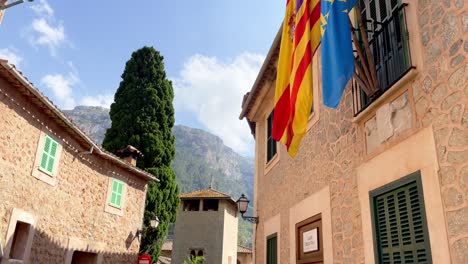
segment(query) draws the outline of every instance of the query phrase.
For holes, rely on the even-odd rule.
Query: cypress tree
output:
[[[140,252],[150,254],[152,258],[157,260],[168,229],[169,223],[174,223],[179,203],[179,190],[171,163],[175,155],[175,139],[172,133],[172,129],[175,120],[173,104],[174,94],[172,84],[166,77],[162,55],[152,47],[145,47],[133,52],[131,59],[126,64],[119,87],[116,93],[110,110],[111,126],[107,131],[103,143],[103,147],[114,153],[130,144],[143,152],[144,157],[137,161],[137,166],[156,176],[161,182],[151,182],[148,186],[144,217],[144,225],[141,243]],[[156,230],[149,227],[149,221],[155,214],[159,217],[160,223]]]

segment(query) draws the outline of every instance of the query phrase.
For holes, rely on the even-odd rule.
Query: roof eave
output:
[[[92,140],[83,132],[78,128],[53,104],[40,93],[38,89],[33,86],[14,66],[9,64],[8,61],[0,59],[0,64],[28,89],[33,95],[51,110],[54,114],[58,116],[60,120],[66,124],[69,128],[90,145],[90,149],[97,150],[97,153],[104,158],[109,160],[121,166],[134,173],[138,176],[148,181],[155,181],[159,182],[159,179],[129,164],[124,161],[112,156],[101,149],[101,147]]]
[[[180,200],[191,200],[195,199],[212,200],[224,200],[229,202],[236,206],[237,206],[237,202],[231,197],[180,197]]]
[[[272,62],[272,59],[279,48],[281,40],[282,32],[282,25],[276,35],[263,64],[260,70],[247,98],[242,106],[242,110],[239,116],[240,121],[249,114],[251,104],[255,101],[258,91],[261,88],[260,83],[264,76],[266,71]]]

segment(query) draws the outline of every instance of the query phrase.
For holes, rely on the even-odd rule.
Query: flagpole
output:
[[[359,65],[358,61],[355,58],[355,67],[356,71],[354,75],[359,84],[363,88],[365,92],[368,96],[372,95],[373,91],[372,87],[373,85],[372,78],[369,76],[371,75],[369,71],[370,71],[368,64],[363,54],[362,49],[360,45],[354,28],[350,19],[349,20],[351,33],[354,44],[355,42],[355,47],[357,52],[358,58],[361,58],[361,63],[364,65]]]
[[[4,10],[11,7],[24,3],[24,0],[19,0],[17,1],[9,4],[5,4],[5,3],[4,4],[0,6],[0,10]],[[28,0],[29,2],[33,2],[33,0]],[[5,2],[6,2],[7,1],[3,1]]]
[[[355,6],[358,23],[358,26],[360,30],[362,36],[363,44],[365,51],[372,81],[373,87],[371,87],[372,91],[372,94],[379,90],[379,84],[377,80],[377,76],[375,68],[375,66],[372,54],[370,50],[369,43],[366,32],[364,26],[361,14],[361,9],[359,5],[359,1],[358,1]]]
[[[358,82],[359,86],[363,89],[366,94],[366,95],[370,96],[372,93],[372,89],[371,89],[367,79],[363,78],[355,72],[354,77],[354,79]],[[360,68],[356,61],[355,64],[356,69]]]

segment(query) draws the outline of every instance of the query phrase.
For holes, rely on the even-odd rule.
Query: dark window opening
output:
[[[70,263],[75,264],[92,264],[97,263],[98,258],[98,254],[97,253],[93,253],[80,251],[76,251],[73,253],[72,262]]]
[[[277,258],[277,235],[275,234],[267,238],[267,264],[276,264],[278,263]]]
[[[204,257],[204,249],[189,249],[190,251],[190,258],[203,257]],[[203,261],[202,263],[204,263]]]
[[[200,200],[184,200],[183,203],[183,211],[199,211],[200,204]]]
[[[27,243],[30,231],[31,231],[31,225],[23,222],[18,221],[15,228],[11,249],[9,254],[9,258],[12,259],[19,260],[23,260],[26,251]]]
[[[432,263],[431,254],[426,218],[422,186],[419,171],[398,181],[382,187],[370,193],[374,239],[374,243],[376,263]]]
[[[267,162],[268,162],[276,155],[277,151],[277,142],[273,139],[272,134],[273,116],[274,116],[273,111],[269,116],[267,120]]]
[[[219,200],[204,200],[203,203],[203,211],[218,211],[219,204]]]
[[[369,47],[372,54],[379,87],[375,94],[370,97],[360,88],[356,81],[353,81],[352,91],[353,95],[354,111],[355,116],[361,112],[407,73],[412,67],[409,45],[409,39],[404,5],[401,0],[360,0],[361,14],[369,42]],[[358,33],[359,43],[363,48],[362,37],[359,30]],[[361,65],[360,61],[356,62]]]
[[[193,257],[197,256],[196,255],[195,250],[191,250],[190,252],[190,256]]]

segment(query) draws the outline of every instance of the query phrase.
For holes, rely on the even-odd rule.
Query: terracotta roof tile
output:
[[[209,189],[195,191],[193,192],[180,194],[180,198],[182,199],[193,198],[210,198],[233,199],[228,195],[218,191],[211,188],[207,188]]]
[[[16,79],[25,89],[29,91],[32,97],[38,98],[40,103],[46,108],[50,109],[55,118],[61,121],[67,126],[83,140],[89,143],[99,151],[95,151],[102,157],[140,176],[142,176],[147,180],[160,181],[151,174],[127,163],[112,153],[108,152],[87,135],[67,116],[53,103],[53,101],[46,96],[28,80],[26,76],[22,72],[17,69],[15,65],[11,64],[6,60],[0,58],[0,75],[2,76],[9,75]]]
[[[260,90],[264,89],[265,76],[272,75],[272,71],[276,77],[276,63],[279,56],[279,52],[282,33],[282,25],[278,31],[267,55],[262,66],[258,75],[250,91],[246,93],[242,101],[241,110],[239,117],[239,119],[242,119],[248,115],[253,105],[260,93]]]
[[[238,245],[238,247],[237,252],[240,253],[245,253],[252,254],[252,250],[249,248],[242,246]]]

